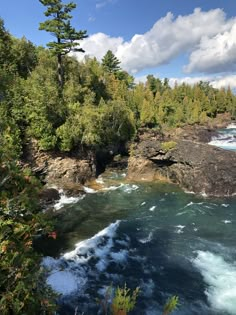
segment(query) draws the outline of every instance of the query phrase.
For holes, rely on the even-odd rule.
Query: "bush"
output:
[[[166,142],[162,142],[161,145],[161,149],[165,151],[169,151],[175,148],[177,144],[175,141],[168,141]]]

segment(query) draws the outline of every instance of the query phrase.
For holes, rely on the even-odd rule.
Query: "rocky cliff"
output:
[[[71,189],[73,190],[80,189],[81,185],[85,184],[88,181],[96,177],[96,160],[93,154],[88,152],[77,152],[73,154],[67,154],[59,152],[44,152],[39,150],[36,141],[28,144],[24,151],[23,161],[25,165],[29,166],[36,175],[48,186],[57,186],[60,188]]]
[[[174,141],[163,135],[152,133],[143,133],[132,147],[132,155],[129,160],[128,173],[128,179],[133,180],[147,180],[164,179],[178,184],[188,191],[202,194],[218,196],[228,196],[236,194],[236,153],[211,146],[207,144],[191,140],[186,140],[181,137],[175,137]]]

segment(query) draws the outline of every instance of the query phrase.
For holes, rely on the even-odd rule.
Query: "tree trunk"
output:
[[[62,92],[64,83],[63,76],[62,58],[62,55],[60,54],[57,55],[58,65],[58,82],[60,91]]]

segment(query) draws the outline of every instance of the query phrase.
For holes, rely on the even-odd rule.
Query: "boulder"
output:
[[[54,188],[44,188],[40,191],[39,196],[39,198],[42,206],[45,207],[47,207],[53,205],[56,201],[60,199],[60,195],[58,190]]]

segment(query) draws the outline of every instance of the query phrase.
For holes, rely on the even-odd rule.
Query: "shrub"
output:
[[[175,141],[168,141],[166,142],[162,142],[161,145],[161,149],[165,151],[169,151],[175,148],[177,144]]]

